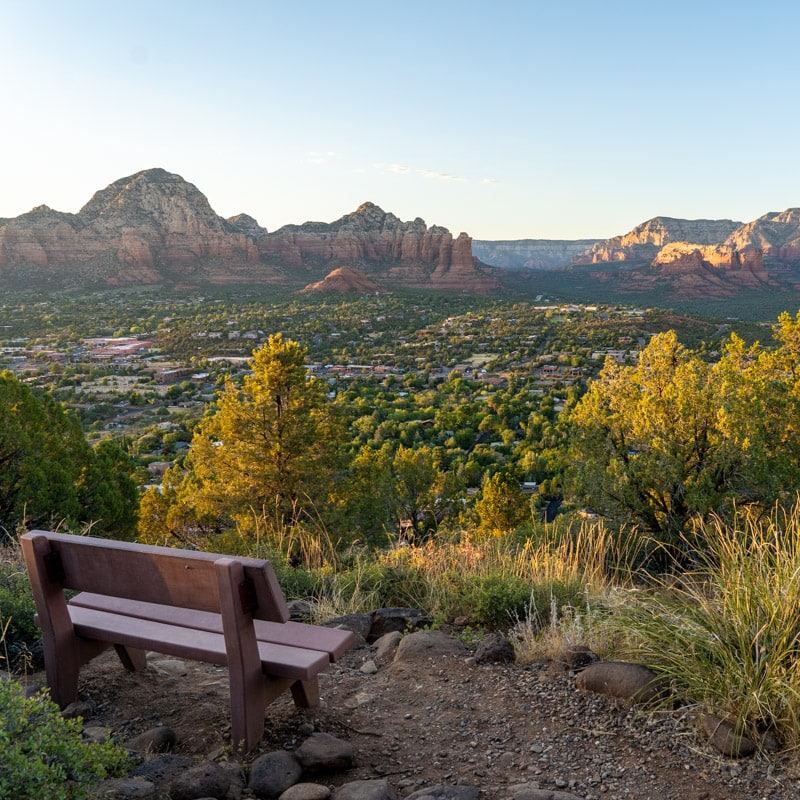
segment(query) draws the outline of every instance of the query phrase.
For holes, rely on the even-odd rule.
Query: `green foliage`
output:
[[[253,352],[252,373],[244,378],[242,387],[228,380],[214,410],[196,427],[186,465],[188,473],[176,487],[174,474],[169,475],[161,498],[149,497],[141,533],[148,538],[172,534],[184,542],[192,531],[200,531],[200,539],[224,531],[236,530],[257,540],[265,531],[281,530],[318,515],[326,504],[329,484],[339,456],[337,420],[318,380],[308,379],[303,348],[278,334],[271,336],[267,345]]]
[[[2,768],[0,772],[0,797],[22,800],[76,800],[87,797],[87,784],[114,775],[123,774],[129,766],[129,757],[125,750],[111,743],[96,744],[84,743],[81,738],[82,721],[78,719],[68,721],[62,717],[59,709],[43,691],[27,699],[23,687],[13,680],[0,681],[0,751],[2,755]]]
[[[352,460],[348,473],[344,479],[333,487],[332,497],[338,512],[336,524],[352,532],[352,538],[361,540],[370,544],[385,544],[388,532],[396,530],[398,514],[398,504],[392,467],[392,456],[388,445],[376,450],[371,445],[364,445]]]
[[[370,600],[371,608],[363,610],[373,610],[383,607],[412,607],[427,610],[430,597],[424,578],[419,572],[399,566],[394,566],[383,561],[376,561],[360,557],[350,568],[332,575],[328,585],[328,592],[339,592],[343,597],[351,597],[359,593]]]
[[[7,666],[13,669],[24,666],[25,654],[39,638],[39,631],[34,622],[35,609],[27,574],[14,553],[10,549],[0,550],[0,639],[4,648],[0,660],[8,659]]]
[[[481,496],[475,503],[475,510],[479,518],[479,530],[490,535],[504,535],[512,532],[530,519],[530,505],[520,488],[518,480],[507,471],[500,471],[484,480]]]
[[[507,628],[517,619],[524,617],[527,607],[531,601],[531,587],[519,578],[507,575],[493,574],[486,576],[469,576],[464,583],[460,600],[463,613],[475,625],[492,629]]]
[[[126,535],[132,531],[137,497],[129,475],[133,467],[123,454],[103,445],[97,454],[87,442],[75,416],[67,412],[48,394],[36,393],[7,371],[0,374],[0,521],[0,528],[8,535],[23,527],[76,527],[94,522],[108,535]]]
[[[724,356],[713,367],[679,344],[674,330],[654,337],[641,354],[636,367],[621,366],[610,360],[570,414],[570,484],[573,495],[590,508],[621,524],[631,522],[654,534],[661,544],[678,548],[691,522],[713,513],[729,515],[737,502],[755,503],[766,509],[782,496],[785,487],[796,485],[800,475],[800,446],[795,432],[799,409],[797,383],[791,371],[787,344],[770,354],[756,346],[746,349],[740,339],[733,337]],[[800,323],[782,317],[780,336],[789,339]]]

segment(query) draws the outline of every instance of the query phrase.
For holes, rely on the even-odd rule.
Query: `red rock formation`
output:
[[[596,243],[587,253],[574,259],[575,264],[587,264],[629,260],[640,261],[652,261],[657,255],[661,248],[671,243],[681,241],[708,245],[722,243],[741,223],[729,220],[685,220],[666,217],[656,217],[641,224],[627,234]]]
[[[358,267],[376,280],[421,288],[450,289],[478,292],[490,291],[499,285],[496,279],[478,270],[472,255],[471,238],[462,233],[455,241],[447,229],[437,226],[428,227],[421,218],[406,223],[369,202],[362,205],[355,211],[330,224],[314,222],[286,226],[259,239],[258,244],[263,260],[269,264],[275,264],[311,273],[344,265]]]
[[[113,284],[162,282],[175,269],[187,268],[200,269],[223,260],[233,267],[252,267],[258,264],[259,253],[251,237],[215,214],[202,194],[179,176],[153,168],[119,180],[94,195],[78,214],[60,213],[43,206],[0,225],[0,275],[35,273],[76,282]]]
[[[756,288],[773,283],[763,266],[763,251],[757,248],[751,248],[741,251],[730,245],[698,245],[686,242],[675,242],[667,245],[661,249],[651,265],[664,274],[679,278],[678,285],[684,294],[691,290],[692,296],[705,293],[711,287],[703,285],[710,282],[718,287],[720,281],[730,283],[740,288]]]
[[[378,290],[378,286],[361,271],[350,267],[341,267],[332,271],[321,281],[306,286],[303,292],[342,293],[359,293],[374,292]]]

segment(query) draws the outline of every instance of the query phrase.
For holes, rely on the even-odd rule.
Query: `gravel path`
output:
[[[735,798],[785,800],[800,799],[800,759],[786,755],[730,761],[719,756],[697,735],[695,720],[688,711],[650,716],[616,706],[610,699],[577,691],[573,675],[555,671],[550,664],[478,665],[467,652],[371,666],[375,653],[364,648],[349,653],[321,677],[322,706],[312,711],[298,711],[283,697],[268,709],[268,731],[259,752],[298,746],[311,727],[351,741],[356,753],[356,766],[344,774],[325,776],[329,785],[385,777],[402,797],[422,788],[440,784],[463,784],[478,787],[484,800],[514,798],[522,784],[563,792],[583,800],[729,800]],[[126,738],[163,723],[174,728],[178,736],[178,752],[203,758],[226,744],[227,677],[224,670],[212,666],[151,656],[149,670],[140,674],[124,673],[112,653],[105,655],[83,669],[82,693],[97,708],[91,724],[109,725],[116,735]]]

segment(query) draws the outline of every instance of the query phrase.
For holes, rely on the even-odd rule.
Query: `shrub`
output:
[[[514,620],[524,616],[531,601],[531,587],[519,578],[497,574],[486,576],[470,576],[465,582],[461,600],[463,614],[467,616],[473,624],[493,629],[511,626]]]
[[[617,617],[626,633],[635,637],[633,655],[670,677],[679,693],[704,709],[732,721],[738,729],[756,739],[768,730],[786,747],[800,746],[800,614],[800,506],[787,516],[777,512],[767,519],[740,512],[730,525],[717,520],[694,533],[706,546],[693,554],[701,566],[655,592],[641,592],[637,602],[624,607]]]
[[[86,797],[87,784],[114,775],[124,773],[129,763],[129,756],[122,748],[111,743],[92,744],[81,741],[81,720],[65,720],[56,705],[49,699],[44,690],[30,698],[26,697],[22,686],[16,680],[0,681],[0,749],[3,765],[0,775],[0,797],[22,800],[38,800],[45,797],[49,800],[75,800]]]

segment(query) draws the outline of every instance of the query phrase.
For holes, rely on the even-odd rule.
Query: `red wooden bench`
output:
[[[77,698],[80,666],[112,645],[127,670],[144,669],[148,650],[229,667],[231,731],[234,746],[249,752],[263,736],[265,706],[288,689],[298,707],[311,707],[319,704],[318,674],[353,645],[352,632],[289,621],[289,612],[270,563],[266,561],[34,530],[20,537],[42,634],[47,681],[53,700],[63,708]],[[64,591],[79,592],[69,602]]]

